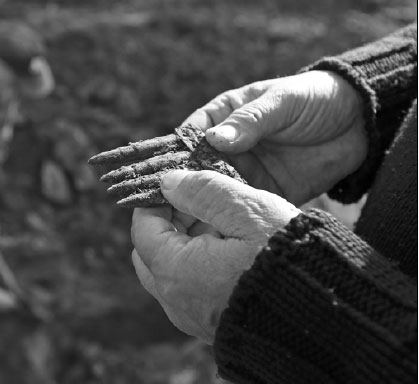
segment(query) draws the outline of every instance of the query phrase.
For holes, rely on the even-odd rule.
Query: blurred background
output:
[[[0,383],[9,384],[84,384],[109,383],[134,384],[219,384],[210,349],[175,330],[155,301],[142,288],[135,275],[130,259],[130,211],[117,208],[98,181],[101,170],[86,166],[86,160],[93,154],[128,142],[168,133],[195,109],[223,91],[258,80],[289,74],[324,55],[331,55],[382,36],[415,19],[418,2],[410,0],[117,0],[0,0]]]

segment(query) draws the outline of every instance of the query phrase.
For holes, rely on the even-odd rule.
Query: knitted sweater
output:
[[[329,193],[342,202],[353,202],[368,190],[369,197],[354,234],[324,211],[310,210],[299,215],[270,239],[269,244],[257,257],[252,267],[242,275],[221,318],[214,346],[215,355],[221,376],[239,384],[274,384],[417,383],[417,287],[411,276],[417,276],[417,101],[417,27],[412,25],[384,39],[333,58],[325,58],[304,70],[318,69],[335,71],[349,81],[363,96],[369,143],[367,159],[357,171],[340,182]]]

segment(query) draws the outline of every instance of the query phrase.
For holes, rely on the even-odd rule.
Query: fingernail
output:
[[[240,136],[240,134],[239,130],[232,126],[226,125],[221,125],[223,126],[214,127],[207,130],[209,136],[214,136],[218,138],[220,138],[228,142],[232,142],[237,141],[237,140]]]
[[[178,186],[182,181],[191,171],[183,170],[177,170],[169,172],[162,177],[161,185],[161,189],[169,190],[173,190],[177,188]]]

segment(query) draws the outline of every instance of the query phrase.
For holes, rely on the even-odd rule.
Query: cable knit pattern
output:
[[[369,141],[369,151],[365,161],[358,170],[338,183],[329,193],[330,197],[344,203],[353,203],[360,199],[365,192],[370,188],[377,170],[384,156],[384,152],[390,144],[407,111],[417,96],[417,25],[413,24],[383,39],[335,57],[327,57],[303,69],[302,71],[315,70],[329,70],[338,73],[356,88],[364,100],[364,115]]]
[[[416,288],[392,263],[372,249],[369,245],[329,215],[321,211],[311,210],[293,219],[287,227],[273,236],[268,245],[259,255],[253,267],[242,276],[230,300],[230,307],[223,313],[215,344],[216,358],[222,376],[236,383],[314,383],[416,383],[417,337],[417,307]]]

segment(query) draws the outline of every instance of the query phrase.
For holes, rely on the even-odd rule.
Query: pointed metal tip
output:
[[[129,196],[118,201],[117,205],[121,207],[125,207],[129,208],[140,207],[144,208],[151,207],[155,207],[169,204],[164,198],[159,188],[158,188],[142,193],[137,193]]]
[[[157,173],[136,178],[132,179],[124,180],[118,183],[111,185],[107,190],[108,193],[114,195],[118,195],[121,197],[127,196],[135,192],[140,193],[150,193],[154,190],[160,188],[161,177],[164,172],[157,172]]]
[[[118,201],[116,202],[117,206],[125,208],[135,208],[136,206],[137,205],[133,204],[131,200],[127,198],[125,198]]]
[[[95,165],[109,164],[113,164],[115,161],[115,156],[118,152],[118,149],[113,149],[113,150],[102,152],[92,157],[88,160],[88,164]]]
[[[101,176],[99,180],[102,182],[111,182],[111,177],[110,179],[109,173],[106,174]]]
[[[173,134],[168,135],[146,140],[131,143],[127,146],[119,147],[112,150],[103,152],[96,155],[89,159],[89,164],[120,164],[144,160],[159,155],[174,151],[185,150],[185,145],[177,135]]]
[[[91,165],[93,165],[97,164],[97,159],[98,155],[95,155],[88,159],[87,163]]]
[[[103,182],[109,183],[112,182],[118,182],[121,180],[116,180],[115,177],[119,173],[118,170],[114,170],[105,174],[100,177],[100,181]]]
[[[137,195],[132,195],[119,200],[116,204],[120,207],[127,208],[143,207],[147,207],[147,203],[144,194],[141,194]]]
[[[102,152],[92,157],[88,160],[88,163],[93,165],[112,164],[116,163],[121,160],[120,159],[121,155],[121,150],[120,148],[116,148],[111,150]],[[125,147],[120,147],[123,148]]]
[[[138,176],[132,171],[132,166],[123,166],[115,170],[113,170],[103,175],[100,179],[100,181],[105,182],[118,183],[122,181],[130,179],[134,176]],[[142,174],[138,174],[139,177]]]
[[[107,193],[111,194],[109,195],[114,195],[119,196],[117,195],[123,194],[124,190],[127,190],[125,189],[123,184],[122,188],[120,184],[114,184],[107,188]],[[121,191],[122,189],[122,193]],[[131,190],[130,192],[132,192]]]
[[[116,202],[117,206],[124,208],[135,208],[135,205],[130,204],[130,201],[125,201],[127,200],[126,198],[121,200],[120,200]]]

